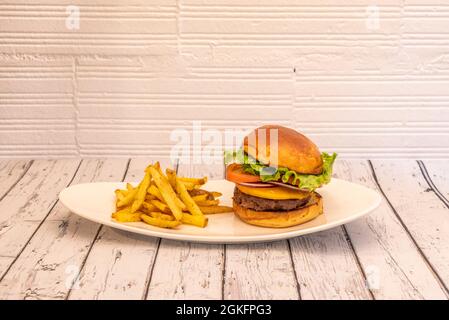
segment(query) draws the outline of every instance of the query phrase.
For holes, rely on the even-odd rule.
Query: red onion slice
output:
[[[266,183],[256,182],[252,183],[248,182],[242,182],[237,184],[250,187],[260,188],[264,188],[273,187],[274,185],[270,183]]]
[[[260,182],[250,183],[246,182],[238,183],[239,185],[257,188],[267,188],[277,186],[279,186],[295,190],[298,191],[307,192],[311,191],[306,189],[301,189],[298,187],[293,185],[280,182],[272,181],[268,182],[270,183],[266,183]]]
[[[271,181],[270,183],[274,185],[275,185],[288,188],[299,191],[310,191],[305,189],[301,189],[298,187],[293,185],[280,182],[275,182]]]

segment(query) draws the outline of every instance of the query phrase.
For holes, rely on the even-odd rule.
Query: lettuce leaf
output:
[[[236,152],[225,152],[225,163],[234,162],[242,164],[244,171],[254,175],[259,175],[263,182],[276,181],[281,181],[286,183],[292,178],[292,184],[297,186],[301,189],[312,191],[330,182],[332,175],[332,167],[337,155],[336,153],[330,154],[323,152],[321,155],[323,162],[323,169],[322,173],[317,175],[309,174],[301,174],[284,167],[271,167],[261,163],[249,156],[240,149]]]

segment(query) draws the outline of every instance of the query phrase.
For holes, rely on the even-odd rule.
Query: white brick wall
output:
[[[279,123],[299,128],[326,150],[334,150],[347,157],[385,157],[440,158],[449,156],[449,1],[433,0],[334,1],[326,0],[216,0],[0,0],[0,157],[134,156],[139,155],[168,156],[172,143],[168,135],[173,128],[190,128],[192,120],[203,120],[203,128],[249,128],[261,123]],[[70,30],[66,28],[67,5],[78,5],[81,13],[80,30]],[[375,20],[369,19],[369,5],[378,5],[380,18],[378,28]]]

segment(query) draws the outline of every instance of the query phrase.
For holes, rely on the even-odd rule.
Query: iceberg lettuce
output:
[[[336,153],[330,154],[323,152],[321,155],[323,162],[323,170],[321,174],[313,175],[315,174],[301,174],[284,167],[271,167],[261,163],[249,156],[241,149],[236,152],[225,152],[225,163],[234,162],[242,164],[243,170],[254,175],[259,175],[263,182],[276,181],[281,181],[286,183],[291,179],[290,183],[299,187],[299,188],[312,191],[330,182],[332,174],[332,167],[337,155]],[[235,161],[231,161],[232,158]]]

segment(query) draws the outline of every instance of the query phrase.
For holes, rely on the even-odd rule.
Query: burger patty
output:
[[[304,198],[299,200],[295,199],[283,200],[275,200],[262,198],[249,195],[242,192],[236,187],[234,190],[234,195],[233,199],[235,203],[242,207],[256,211],[288,211],[298,209],[304,206],[309,202],[310,196]]]

